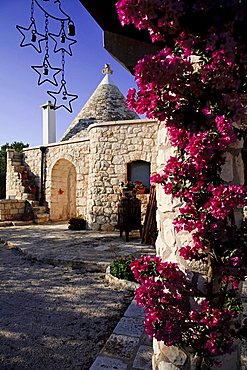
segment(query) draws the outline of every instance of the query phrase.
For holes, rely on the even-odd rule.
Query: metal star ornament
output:
[[[63,81],[61,84],[61,86],[58,92],[51,91],[47,91],[47,94],[51,96],[54,100],[54,105],[56,110],[57,109],[61,107],[63,107],[71,113],[72,113],[72,108],[71,103],[78,98],[78,95],[72,94],[70,94],[67,92],[66,85]],[[68,97],[73,97],[70,99],[68,99]],[[57,103],[58,100],[58,105]]]
[[[77,41],[73,39],[67,37],[62,28],[61,28],[59,33],[58,35],[56,34],[50,33],[48,34],[51,39],[55,42],[54,51],[55,54],[61,50],[72,56],[72,53],[71,46],[75,44]],[[72,42],[67,42],[67,40],[70,41]]]
[[[32,21],[29,26],[28,28],[23,27],[18,25],[16,27],[18,31],[22,34],[23,38],[20,44],[21,47],[30,46],[31,46],[39,53],[41,53],[42,52],[40,44],[40,42],[46,39],[46,37],[38,32],[36,27],[35,22]]]
[[[63,70],[60,68],[55,68],[50,65],[49,60],[45,57],[42,65],[40,66],[31,66],[31,68],[35,70],[36,74],[37,72],[39,76],[37,84],[40,85],[46,82],[48,82],[54,85],[54,86],[58,86],[57,80],[56,79],[56,75],[60,73]]]

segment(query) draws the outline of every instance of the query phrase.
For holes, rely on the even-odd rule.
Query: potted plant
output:
[[[69,228],[71,230],[85,230],[86,228],[86,224],[87,224],[86,220],[83,215],[77,215],[79,216],[70,218],[69,223],[68,229]]]
[[[146,188],[144,184],[140,181],[129,181],[125,183],[122,182],[121,185],[121,190],[124,196],[131,196],[134,194],[132,193],[139,194],[144,194],[146,190]]]

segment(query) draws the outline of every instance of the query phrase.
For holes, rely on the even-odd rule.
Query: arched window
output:
[[[146,187],[148,190],[150,187],[150,162],[143,161],[141,160],[137,160],[139,161],[134,161],[127,164],[127,180],[132,182],[137,181],[141,181]]]

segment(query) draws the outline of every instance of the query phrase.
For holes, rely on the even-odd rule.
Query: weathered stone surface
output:
[[[229,182],[233,181],[233,157],[231,153],[227,152],[224,156],[225,160],[225,164],[222,167],[221,173],[221,177],[225,182]]]
[[[153,351],[151,346],[146,346],[142,345],[139,349],[133,363],[133,367],[137,369],[146,370],[152,370],[152,355]]]
[[[125,99],[121,92],[115,84],[104,77],[104,78],[95,91],[86,103],[63,136],[61,140],[67,140],[72,138],[76,138],[84,136],[88,126],[94,123],[114,121],[125,120],[131,120],[139,118],[137,114],[133,111],[129,110],[126,105]],[[100,139],[104,142],[104,136]]]
[[[140,318],[141,319],[134,319],[130,317],[123,317],[117,325],[115,329],[114,330],[114,334],[126,335],[129,336],[138,337],[144,332],[144,328],[143,324],[144,320]]]
[[[174,228],[172,221],[176,217],[180,204],[173,205],[173,201],[167,196],[163,194],[162,186],[157,186],[157,203],[158,207],[157,214],[157,222],[159,234],[156,243],[156,252],[165,261],[178,263],[181,269],[185,271],[191,272],[191,276],[197,277],[197,284],[201,291],[205,291],[204,285],[205,269],[205,264],[186,261],[179,256],[179,248],[185,245],[190,245],[192,241],[190,235],[184,232],[177,233]],[[194,365],[191,362],[191,367],[186,358],[186,354],[176,348],[173,353],[170,347],[167,347],[161,342],[154,341],[153,370],[177,370],[183,368],[183,370],[192,370]],[[238,142],[231,148],[229,152],[225,154],[226,162],[222,169],[222,178],[226,183],[235,184],[242,184],[244,171],[240,150],[242,144]],[[158,132],[157,165],[158,171],[163,169],[166,162],[174,151],[169,142],[166,130],[163,123],[160,123]],[[225,362],[221,370],[239,370],[237,355],[233,354],[229,358],[229,363]],[[242,217],[241,210],[235,210],[235,219],[237,224],[240,224]]]
[[[132,301],[130,305],[128,307],[124,314],[125,317],[140,317],[144,318],[144,308],[141,306],[137,305],[135,301]]]
[[[185,352],[181,350],[174,346],[168,347],[164,346],[161,350],[163,355],[169,360],[172,364],[180,366],[184,365],[187,359],[187,356]]]
[[[139,341],[139,337],[137,337],[121,335],[112,334],[107,341],[102,351],[101,350],[101,355],[103,355],[120,358],[127,361],[133,357],[138,347]]]

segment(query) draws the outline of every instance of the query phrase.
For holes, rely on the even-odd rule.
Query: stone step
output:
[[[35,215],[42,214],[44,214],[46,211],[46,207],[44,206],[34,206],[32,207]]]
[[[30,202],[29,202],[33,208],[35,207],[39,207],[39,201],[35,200],[30,200]]]
[[[12,160],[22,160],[23,158],[23,153],[15,153],[12,158],[14,159]]]
[[[35,215],[34,219],[34,223],[36,224],[40,224],[45,223],[49,221],[49,214],[47,213],[42,213],[44,214],[39,214]]]
[[[25,193],[25,191],[22,195],[22,199],[25,200],[35,200],[35,195],[30,193]]]
[[[26,167],[24,165],[20,164],[16,165],[14,165],[14,171],[17,172],[21,173],[25,171],[26,169]]]
[[[23,161],[21,160],[15,160],[13,161],[12,159],[12,166],[22,166],[23,165]]]

